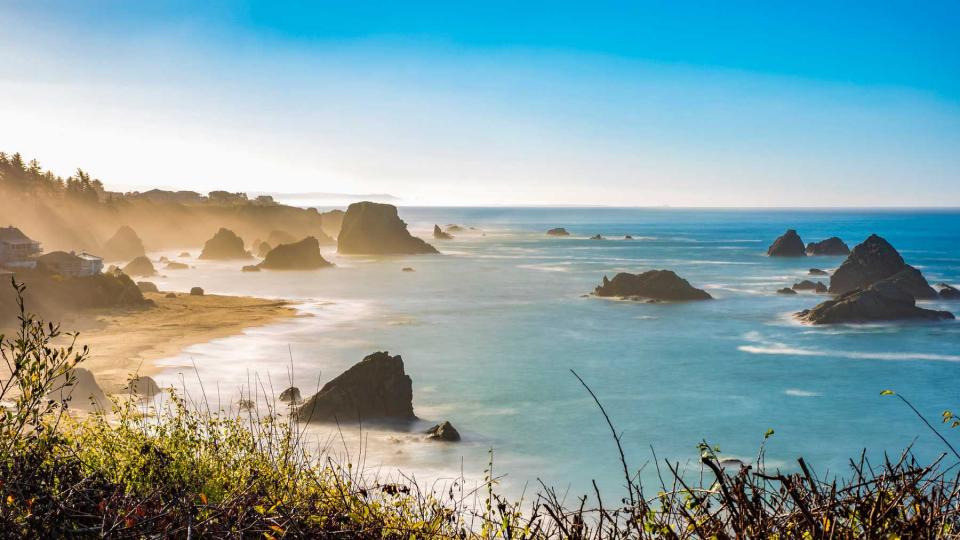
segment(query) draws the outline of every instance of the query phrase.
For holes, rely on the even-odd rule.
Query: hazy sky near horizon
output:
[[[112,188],[178,188],[202,191],[390,193],[406,204],[548,204],[714,206],[960,206],[960,2],[704,2],[697,5],[675,2],[370,2],[0,1],[0,151],[20,152],[63,176],[82,166]]]

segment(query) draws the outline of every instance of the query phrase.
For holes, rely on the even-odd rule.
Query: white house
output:
[[[0,267],[15,268],[34,268],[37,262],[36,258],[42,251],[40,243],[31,239],[18,229],[12,226],[0,228]]]

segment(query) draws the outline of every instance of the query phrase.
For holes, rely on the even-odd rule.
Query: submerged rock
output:
[[[672,270],[652,270],[639,274],[617,273],[611,281],[605,275],[602,284],[595,289],[594,295],[602,297],[617,297],[635,299],[647,299],[673,301],[702,300],[712,299],[711,295],[700,289],[695,288],[686,280],[676,275]]]
[[[110,260],[130,260],[145,255],[145,249],[141,239],[131,227],[125,225],[120,227],[115,233],[103,246],[101,252],[104,258]]]
[[[279,400],[282,402],[287,402],[295,404],[298,404],[303,401],[299,387],[291,386],[280,393]]]
[[[150,292],[155,293],[159,292],[158,287],[154,283],[146,281],[140,281],[135,283],[141,292]]]
[[[809,310],[805,310],[796,314],[801,321],[816,324],[861,323],[900,320],[925,320],[934,321],[955,318],[951,312],[924,309],[916,306],[914,296],[891,281],[881,281],[866,288],[847,292],[833,299],[824,302]]]
[[[461,436],[454,426],[449,421],[445,421],[432,427],[425,432],[427,439],[448,442],[456,442],[461,440]]]
[[[940,298],[945,299],[952,300],[956,300],[960,299],[960,290],[949,285],[945,283],[940,283],[939,286],[940,287],[939,294]]]
[[[546,234],[550,236],[568,236],[571,234],[564,228],[560,227],[558,228],[554,228],[547,231]]]
[[[370,202],[358,202],[350,205],[343,218],[338,239],[338,252],[344,254],[394,255],[407,254],[430,254],[439,253],[433,246],[409,233],[406,223],[399,218],[396,206]]]
[[[225,228],[220,228],[216,234],[209,240],[205,244],[199,258],[209,260],[223,260],[251,258],[253,256],[244,249],[244,241],[232,231]]]
[[[791,288],[796,291],[803,291],[807,290],[822,294],[827,293],[828,289],[826,285],[822,282],[818,281],[803,280],[803,281],[796,283]]]
[[[850,247],[838,237],[832,237],[821,241],[808,243],[806,247],[806,254],[813,256],[841,256],[850,254]]]
[[[311,422],[330,422],[335,421],[350,423],[374,419],[415,420],[412,403],[412,381],[404,371],[403,361],[399,355],[391,356],[386,352],[377,352],[368,356],[334,379],[325,384],[320,391],[309,399],[296,411],[300,420]]]
[[[829,275],[829,273],[823,270],[815,268],[811,268],[808,272],[808,275],[815,276],[824,276]]]
[[[433,231],[433,238],[440,240],[450,240],[454,237],[450,234],[441,230],[439,226],[435,224]]]
[[[802,240],[795,229],[788,229],[786,232],[775,240],[768,249],[767,256],[776,257],[802,257],[806,255],[804,245]]]
[[[403,267],[402,270],[402,272],[415,272],[415,269],[411,267]]]
[[[881,237],[874,234],[853,249],[848,257],[833,274],[830,281],[829,292],[833,294],[842,294],[858,289],[863,289],[882,280],[891,279],[900,287],[918,299],[934,298],[938,295],[918,270],[907,264],[894,247]]]
[[[241,268],[242,273],[243,272],[260,272],[261,270],[259,266],[257,265],[246,265]]]
[[[127,390],[133,394],[148,399],[153,397],[161,392],[160,388],[155,381],[155,380],[148,376],[137,376],[130,380],[127,386]]]
[[[189,268],[188,264],[172,261],[166,264],[165,269],[172,270],[180,270],[187,269]]]
[[[189,294],[192,296],[202,296],[206,293],[203,291],[205,290],[200,287],[192,287]]]
[[[334,266],[321,255],[319,247],[319,242],[315,237],[309,236],[298,242],[287,244],[282,244],[272,249],[258,266],[263,269],[278,270],[309,270]]]
[[[790,288],[782,288],[777,290],[778,295],[779,294],[788,295],[796,295],[797,293],[794,289]]]
[[[152,276],[156,274],[156,271],[151,261],[145,256],[139,256],[132,260],[127,265],[123,267],[122,271],[129,276]]]
[[[625,235],[624,239],[627,240],[632,240],[633,238],[632,236],[628,234],[629,235]]]

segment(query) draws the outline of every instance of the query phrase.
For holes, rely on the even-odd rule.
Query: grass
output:
[[[709,445],[702,443],[699,471],[683,471],[678,463],[653,459],[661,479],[653,494],[647,493],[621,452],[625,491],[616,498],[596,490],[569,503],[546,485],[528,502],[508,500],[498,493],[492,462],[480,487],[467,487],[461,479],[442,489],[423,489],[414,481],[388,482],[370,477],[350,463],[340,463],[305,449],[302,426],[279,415],[232,414],[193,405],[172,390],[158,410],[149,411],[129,400],[115,400],[112,414],[68,415],[69,401],[48,400],[89,353],[63,337],[59,328],[29,315],[22,302],[22,286],[17,285],[19,327],[14,336],[0,336],[0,354],[8,372],[0,379],[0,400],[6,404],[0,417],[0,535],[12,538],[571,538],[927,538],[956,536],[960,528],[960,486],[956,463],[948,464],[943,456],[932,463],[918,464],[909,451],[874,465],[863,454],[851,460],[849,479],[820,479],[802,458],[794,474],[766,470],[762,444],[754,465],[723,463]],[[613,444],[621,446],[617,431],[598,398],[584,383],[611,428]]]

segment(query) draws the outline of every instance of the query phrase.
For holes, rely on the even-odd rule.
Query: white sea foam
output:
[[[798,389],[788,389],[784,391],[785,395],[796,397],[818,397],[823,394],[816,392]]]
[[[960,355],[913,352],[872,352],[850,351],[824,350],[791,346],[778,342],[766,341],[756,332],[748,332],[744,337],[756,345],[740,345],[737,350],[753,354],[843,358],[863,360],[901,361],[931,361],[960,362]]]

